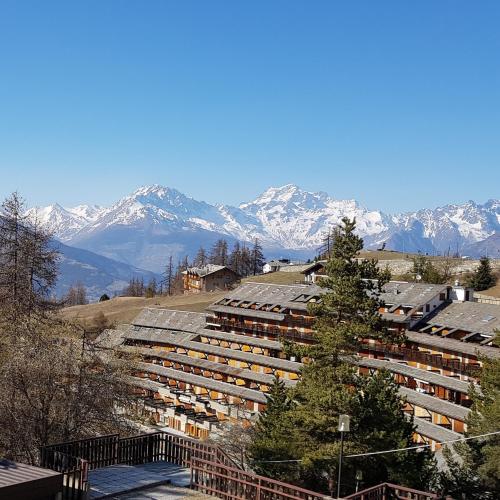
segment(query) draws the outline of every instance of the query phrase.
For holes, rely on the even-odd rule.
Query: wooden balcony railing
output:
[[[302,340],[311,341],[312,339],[312,333],[304,333],[297,330],[298,325],[295,323],[289,328],[285,325],[281,327],[273,325],[267,325],[262,323],[250,324],[240,321],[233,321],[216,317],[216,318],[210,317],[207,322],[229,329],[238,329],[249,335],[257,334],[264,334],[276,336],[276,339],[283,338],[300,341]]]
[[[412,361],[424,364],[438,368],[445,369],[456,372],[460,372],[472,376],[476,375],[480,368],[479,364],[465,363],[457,359],[444,358],[440,355],[423,352],[418,350],[405,347],[385,345],[377,345],[363,344],[361,350],[366,351],[374,355],[378,355],[382,354],[388,357],[392,357],[408,361]]]

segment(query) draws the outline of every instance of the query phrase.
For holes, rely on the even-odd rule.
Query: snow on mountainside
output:
[[[358,206],[355,200],[335,200],[323,192],[313,193],[304,191],[292,184],[277,188],[270,188],[252,202],[239,205],[241,210],[252,215],[259,220],[265,233],[270,236],[272,240],[285,248],[300,249],[320,246],[325,230],[339,223],[342,217],[356,218],[358,222],[358,231],[364,235],[377,234],[387,229],[386,218],[381,212],[367,210]]]
[[[134,266],[159,272],[170,254],[179,259],[185,254],[193,256],[201,244],[208,248],[217,238],[224,237],[232,244],[235,240],[248,241],[259,238],[270,256],[290,254],[312,255],[319,245],[325,232],[344,217],[356,217],[359,234],[365,239],[365,246],[373,248],[385,242],[387,248],[406,251],[441,252],[463,250],[500,232],[500,200],[491,200],[482,205],[471,202],[460,205],[449,205],[435,209],[423,209],[416,212],[393,215],[363,208],[353,200],[336,200],[324,192],[310,193],[290,184],[276,188],[270,188],[254,200],[235,207],[223,205],[213,205],[190,198],[174,189],[157,185],[143,187],[107,208],[84,205],[72,209],[54,205],[40,209],[38,213],[41,221],[55,232],[56,236],[67,244],[83,248]]]

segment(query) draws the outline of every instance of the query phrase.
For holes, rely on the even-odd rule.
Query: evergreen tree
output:
[[[263,253],[262,248],[257,238],[255,238],[253,246],[251,252],[252,274],[254,275],[261,274],[265,261]]]
[[[409,447],[414,445],[413,437],[416,426],[413,421],[413,417],[409,418],[404,413],[397,385],[391,373],[383,370],[369,377],[359,376],[356,381],[357,391],[353,414],[355,415],[351,431],[350,439],[360,445],[365,451],[384,450]],[[384,482],[399,484],[418,489],[426,489],[433,479],[436,464],[431,451],[427,448],[417,451],[411,450],[404,452],[357,458],[347,464],[344,473],[347,484],[355,484],[355,471],[359,469],[364,471],[364,483],[368,485]]]
[[[210,255],[210,264],[222,265],[224,266],[228,264],[228,248],[227,241],[223,239],[218,239],[215,243],[212,248]]]
[[[251,274],[252,266],[252,257],[251,252],[247,246],[243,245],[241,249],[241,276],[245,277]]]
[[[105,292],[105,294],[101,295],[100,299],[99,297],[99,302],[102,302],[110,300],[110,298]]]
[[[260,413],[255,428],[254,436],[249,451],[253,470],[259,474],[285,481],[299,480],[299,465],[293,462],[271,463],[275,460],[294,460],[298,457],[294,439],[290,433],[292,429],[291,414],[295,406],[285,385],[279,378],[275,378],[274,384],[266,395],[267,399],[266,409]]]
[[[233,249],[229,257],[229,267],[235,272],[240,275],[243,275],[242,270],[242,256],[240,244],[237,240],[234,245]]]
[[[413,258],[413,266],[411,274],[413,279],[421,281],[425,283],[429,283],[438,284],[445,283],[448,278],[448,274],[441,273],[439,269],[433,264],[427,256],[422,255],[418,255]]]
[[[207,253],[205,249],[201,246],[200,247],[193,262],[194,266],[197,267],[203,267],[207,265],[209,260],[208,254]]]
[[[447,470],[441,475],[443,493],[458,498],[469,498],[474,500],[500,498],[500,435],[494,435],[483,439],[473,440],[456,444],[446,451]],[[483,359],[483,366],[479,375],[481,392],[475,389],[471,390],[472,410],[467,422],[468,428],[467,434],[473,436],[498,431],[500,427],[500,359]]]
[[[362,339],[369,338],[391,343],[400,343],[403,339],[399,334],[388,331],[378,309],[383,305],[380,296],[383,287],[390,277],[387,271],[379,271],[376,260],[358,260],[358,254],[363,247],[363,241],[355,233],[355,222],[344,218],[340,227],[334,229],[332,234],[333,242],[326,268],[327,275],[320,283],[326,289],[319,301],[310,304],[310,312],[316,316],[315,331],[316,344],[308,348],[300,347],[299,352],[307,358],[300,380],[293,391],[294,411],[283,411],[280,417],[274,417],[284,425],[283,435],[287,435],[295,457],[301,459],[297,481],[307,487],[328,490],[336,479],[340,444],[338,425],[339,414],[351,415],[351,432],[346,435],[345,453],[360,453],[407,445],[411,443],[414,425],[405,418],[397,388],[391,376],[382,373],[368,379],[358,376],[350,358],[358,353]],[[378,458],[376,462],[371,459],[350,460],[345,464],[341,492],[346,494],[354,491],[354,479],[356,468],[361,466],[366,473],[365,487],[390,479],[412,486],[424,487],[429,475],[430,458],[426,453],[413,457],[405,456],[413,466],[409,471],[400,457]]]
[[[477,291],[482,291],[490,288],[494,286],[496,282],[496,278],[492,272],[491,263],[489,258],[485,256],[481,257],[479,266],[474,273],[468,282],[468,286],[472,287]]]
[[[145,292],[145,297],[148,298],[154,298],[157,293],[157,283],[155,278],[152,278],[146,287]]]

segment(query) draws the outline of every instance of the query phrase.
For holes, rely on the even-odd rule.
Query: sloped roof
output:
[[[409,341],[422,345],[430,347],[434,347],[448,351],[462,353],[477,356],[478,354],[489,358],[496,359],[500,358],[500,349],[495,347],[481,345],[459,340],[421,332],[407,331],[406,336]]]
[[[475,332],[491,336],[495,335],[495,330],[500,330],[500,305],[465,301],[467,302],[455,302],[440,310],[431,317],[426,320],[426,324],[440,326],[455,328],[471,332]]]
[[[448,285],[419,283],[415,283],[392,281],[384,286],[383,291],[380,297],[386,304],[401,304],[402,306],[415,307],[421,306],[429,302],[437,295],[447,291]]]
[[[202,267],[192,267],[183,272],[183,274],[191,273],[196,274],[200,277],[205,277],[225,269],[236,275],[238,275],[232,269],[228,267],[223,265],[208,264]]]
[[[205,313],[183,311],[153,308],[144,308],[132,322],[133,325],[155,328],[164,328],[170,330],[174,330],[195,333],[205,328]]]

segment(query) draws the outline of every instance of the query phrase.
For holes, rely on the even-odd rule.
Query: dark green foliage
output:
[[[354,421],[353,431],[349,439],[360,444],[366,451],[392,449],[409,447],[415,444],[412,438],[415,427],[412,420],[408,419],[402,410],[401,399],[398,392],[398,385],[394,382],[393,375],[386,371],[382,371],[370,377],[360,377],[358,384],[356,417]],[[401,484],[418,489],[426,489],[431,481],[435,464],[431,453],[428,448],[417,452],[413,450],[402,452],[364,457],[348,462],[346,469],[346,474],[350,474],[353,479],[357,468],[363,470],[365,484],[374,484],[385,481],[397,484]]]
[[[295,446],[296,438],[293,434],[293,427],[291,417],[291,412],[295,405],[291,400],[290,395],[283,382],[276,378],[274,384],[267,395],[268,402],[266,408],[260,415],[255,427],[254,438],[249,453],[251,457],[252,467],[257,473],[285,481],[299,480],[299,464],[293,462],[277,463],[271,463],[267,461],[280,460],[292,460],[297,459],[299,450]]]
[[[413,261],[412,278],[416,280],[428,283],[438,284],[445,283],[447,278],[441,270],[436,267],[428,257],[421,255],[413,257]]]
[[[99,299],[99,302],[102,302],[110,300],[110,298],[107,294],[103,294]]]
[[[442,474],[441,479],[443,492],[457,498],[461,498],[463,494],[468,499],[487,499],[500,498],[500,435],[494,435],[484,439],[472,440],[455,445],[446,452],[448,471]],[[475,390],[471,390],[472,411],[468,419],[468,435],[472,436],[484,434],[500,430],[500,359],[484,359],[480,377],[481,392]]]
[[[479,266],[473,275],[469,279],[467,284],[475,290],[478,291],[482,291],[488,289],[492,287],[496,284],[496,278],[492,271],[490,260],[488,257],[481,257]]]
[[[387,271],[379,271],[376,262],[356,258],[364,243],[355,233],[355,221],[344,219],[341,226],[331,233],[330,259],[326,267],[327,277],[321,281],[321,286],[327,289],[319,301],[310,305],[310,311],[316,315],[315,330],[316,344],[310,347],[287,345],[289,350],[307,357],[308,361],[303,369],[301,380],[286,398],[282,387],[273,397],[271,410],[260,419],[257,435],[262,434],[258,449],[253,449],[253,458],[270,456],[274,460],[301,459],[300,465],[290,464],[259,464],[260,471],[277,478],[286,478],[313,489],[327,491],[336,479],[340,441],[338,426],[339,414],[351,415],[351,432],[346,435],[345,454],[351,454],[405,447],[411,444],[414,427],[413,422],[405,417],[396,384],[389,373],[380,373],[368,378],[358,375],[349,358],[357,354],[362,339],[372,338],[394,343],[404,340],[387,329],[379,313],[381,289],[390,277]],[[432,459],[428,453],[407,452],[400,455],[390,455],[346,459],[342,484],[342,495],[354,492],[356,469],[363,469],[365,487],[388,480],[410,486],[425,488],[431,475]],[[291,397],[294,403],[290,409],[286,403]]]

